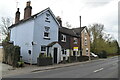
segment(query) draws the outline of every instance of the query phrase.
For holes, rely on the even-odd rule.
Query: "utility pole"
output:
[[[82,47],[81,42],[82,44],[81,33],[81,15],[80,17],[80,56],[82,56]]]

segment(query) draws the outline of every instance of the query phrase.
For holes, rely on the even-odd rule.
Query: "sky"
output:
[[[114,39],[118,40],[118,1],[120,0],[29,0],[31,1],[32,11],[32,15],[33,15],[49,7],[51,9],[55,16],[60,16],[62,18],[63,26],[66,26],[66,22],[67,22],[73,27],[71,28],[78,27],[79,27],[80,23],[79,18],[80,15],[81,17],[81,25],[84,26],[88,26],[93,24],[96,23],[104,24],[105,29],[104,32],[108,33],[106,34],[111,34]],[[12,18],[14,24],[15,13],[18,7],[19,8],[20,8],[21,15],[21,19],[23,19],[24,9],[28,0],[1,0],[0,5],[0,17],[8,17]]]

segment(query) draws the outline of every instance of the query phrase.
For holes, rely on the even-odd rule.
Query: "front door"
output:
[[[57,48],[54,48],[54,63],[57,63]]]

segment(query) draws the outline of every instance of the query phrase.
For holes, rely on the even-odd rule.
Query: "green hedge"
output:
[[[107,58],[107,52],[103,50],[104,51],[101,51],[98,55],[99,58]]]
[[[5,53],[3,56],[3,62],[7,64],[14,66],[12,67],[17,67],[18,63],[20,60],[20,47],[18,46],[13,46],[15,45],[8,43],[10,42],[3,42],[3,46]]]

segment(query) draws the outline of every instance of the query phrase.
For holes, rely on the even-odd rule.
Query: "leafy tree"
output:
[[[100,24],[96,24],[98,23],[88,26],[91,27],[89,29],[90,35],[92,39],[91,44],[91,51],[95,53],[98,53],[100,49],[98,49],[98,47],[102,47],[98,44],[105,42],[103,40],[103,35],[104,25]]]
[[[94,24],[89,26],[90,28],[89,29],[90,35],[92,39],[91,44],[91,52],[97,53],[98,54],[102,52],[103,51],[107,52],[107,55],[115,55],[117,52],[118,54],[120,49],[119,48],[118,42],[116,40],[112,40],[112,36],[111,38],[110,34],[106,34],[103,32],[104,28],[104,25],[100,24]]]

